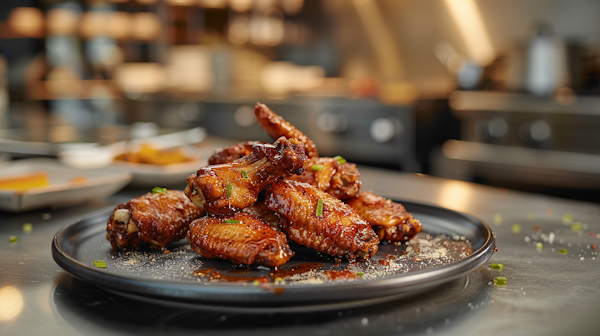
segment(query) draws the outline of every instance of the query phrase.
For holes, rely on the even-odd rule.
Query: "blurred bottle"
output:
[[[556,89],[569,85],[569,78],[568,74],[566,49],[562,40],[553,34],[549,26],[545,24],[539,24],[533,36],[530,41],[527,52],[527,65],[525,82],[526,90],[533,95],[544,96],[551,95]]]

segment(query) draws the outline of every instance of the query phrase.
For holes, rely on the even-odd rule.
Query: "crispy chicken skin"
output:
[[[191,202],[182,191],[174,190],[169,190],[159,193],[149,193],[118,205],[109,219],[107,225],[107,238],[115,249],[130,247],[134,247],[142,243],[148,243],[156,246],[163,247],[170,243],[181,239],[186,235],[190,222],[204,214],[204,211]]]
[[[369,224],[357,215],[351,207],[312,185],[295,181],[283,180],[278,180],[266,188],[266,205],[281,217],[280,227],[287,235],[290,240],[310,248],[338,257],[346,257],[350,262],[357,258],[368,259],[377,252],[379,239]],[[322,214],[318,214],[318,199],[323,201]]]
[[[358,197],[347,200],[347,204],[351,206],[361,217],[371,224],[381,240],[392,242],[401,242],[410,240],[423,229],[419,220],[415,219],[411,213],[407,212],[403,205],[384,198],[373,193],[362,191]]]
[[[242,142],[235,145],[222,148],[216,150],[213,154],[208,160],[208,164],[211,165],[229,163],[241,158],[252,153],[252,146],[263,143],[259,141],[245,141],[247,142]]]
[[[200,168],[197,173],[187,177],[188,185],[185,190],[185,194],[199,207],[212,214],[228,214],[240,211],[244,208],[256,202],[258,194],[264,187],[284,175],[289,174],[300,174],[304,172],[304,167],[308,160],[305,154],[304,144],[295,139],[288,139],[281,137],[273,145],[267,144],[253,145],[253,153],[228,164],[213,165]]]
[[[228,259],[237,264],[256,264],[271,267],[276,267],[284,264],[295,254],[288,246],[286,237],[282,232],[266,223],[257,217],[245,212],[241,212],[230,215],[221,215],[202,217],[192,222],[187,237],[194,251],[207,258],[215,258]]]
[[[266,206],[265,202],[257,202],[252,205],[248,207],[243,209],[243,211],[259,218],[273,227],[277,228],[280,221],[280,217]]]
[[[318,151],[315,144],[307,136],[281,117],[276,114],[264,104],[256,103],[255,108],[255,116],[259,124],[273,139],[277,139],[283,136],[288,139],[293,138],[297,139],[305,145],[306,149],[306,154],[309,158],[318,157]]]
[[[301,175],[295,175],[285,176],[284,179],[293,180],[310,184],[319,188],[334,197],[342,200],[354,197],[360,192],[361,183],[359,179],[360,174],[355,164],[346,162],[341,164],[334,158],[325,157],[311,158],[307,170]]]

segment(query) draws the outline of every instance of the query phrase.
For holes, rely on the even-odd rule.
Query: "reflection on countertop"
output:
[[[126,189],[106,200],[75,207],[53,210],[47,209],[19,214],[2,213],[3,222],[0,226],[0,290],[9,294],[0,296],[1,303],[11,301],[10,308],[0,304],[0,334],[59,334],[64,335],[120,333],[233,335],[308,334],[351,335],[408,333],[458,335],[505,335],[520,332],[543,335],[552,334],[569,334],[570,327],[577,327],[585,335],[596,323],[595,317],[584,312],[600,298],[600,290],[596,284],[600,271],[596,264],[600,261],[591,245],[600,242],[594,232],[600,232],[600,207],[593,204],[564,200],[437,178],[370,168],[360,166],[363,188],[394,199],[442,205],[477,217],[487,222],[495,233],[498,250],[486,264],[466,276],[409,298],[372,307],[316,313],[248,315],[215,311],[186,310],[145,304],[112,294],[74,278],[53,262],[50,251],[50,243],[54,234],[61,228],[92,212],[110,207],[147,191],[139,189]],[[498,277],[506,277],[507,286],[493,286],[493,280]],[[26,223],[33,223],[33,232],[25,233],[21,227]],[[491,263],[504,264],[503,270],[491,269]],[[16,243],[7,242],[10,235],[19,237]],[[558,253],[559,248],[568,250],[567,254]],[[520,224],[517,231],[513,224]]]

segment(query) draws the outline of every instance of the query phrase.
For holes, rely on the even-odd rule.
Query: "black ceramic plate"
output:
[[[53,259],[63,268],[76,277],[114,292],[151,302],[201,308],[212,307],[237,311],[303,311],[373,304],[403,297],[454,279],[473,270],[490,258],[494,250],[494,240],[490,229],[486,224],[468,215],[435,206],[406,202],[400,202],[423,223],[423,231],[408,245],[383,245],[369,263],[338,263],[330,257],[296,245],[291,246],[297,254],[281,269],[285,270],[302,264],[313,263],[323,264],[318,270],[288,278],[281,282],[265,268],[248,267],[244,268],[225,260],[208,260],[191,251],[185,239],[168,247],[169,251],[154,249],[120,252],[113,251],[106,237],[106,222],[113,209],[106,209],[80,220],[61,230],[55,235],[52,246]],[[246,282],[209,281],[217,271],[229,280],[241,276],[251,279]],[[333,274],[350,275],[351,280],[330,281],[326,270],[334,270]],[[465,247],[468,243],[473,249],[468,255],[452,253],[458,251],[453,246]],[[94,260],[106,260],[107,268],[94,267]],[[270,279],[264,283],[252,279]]]

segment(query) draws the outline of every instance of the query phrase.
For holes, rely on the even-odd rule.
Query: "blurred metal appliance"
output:
[[[414,155],[414,119],[412,106],[387,106],[375,101],[356,99],[334,98],[292,98],[284,101],[263,101],[274,111],[302,131],[316,143],[321,156],[333,156],[340,155],[352,162],[396,169],[415,171],[419,170]],[[243,141],[254,140],[269,142],[273,141],[259,126],[254,117],[254,101],[216,100],[207,100],[200,102],[165,101],[152,101],[144,106],[144,119],[154,121],[165,127],[191,127],[200,126],[206,129],[209,134]]]
[[[461,121],[461,140],[450,140],[443,145],[441,155],[437,156],[434,170],[436,175],[451,178],[475,181],[479,178],[482,182],[522,189],[540,191],[544,188],[585,189],[591,190],[600,187],[600,98],[591,96],[576,96],[571,93],[565,96],[539,97],[523,94],[506,93],[496,92],[458,91],[451,94],[450,105],[454,113]]]

